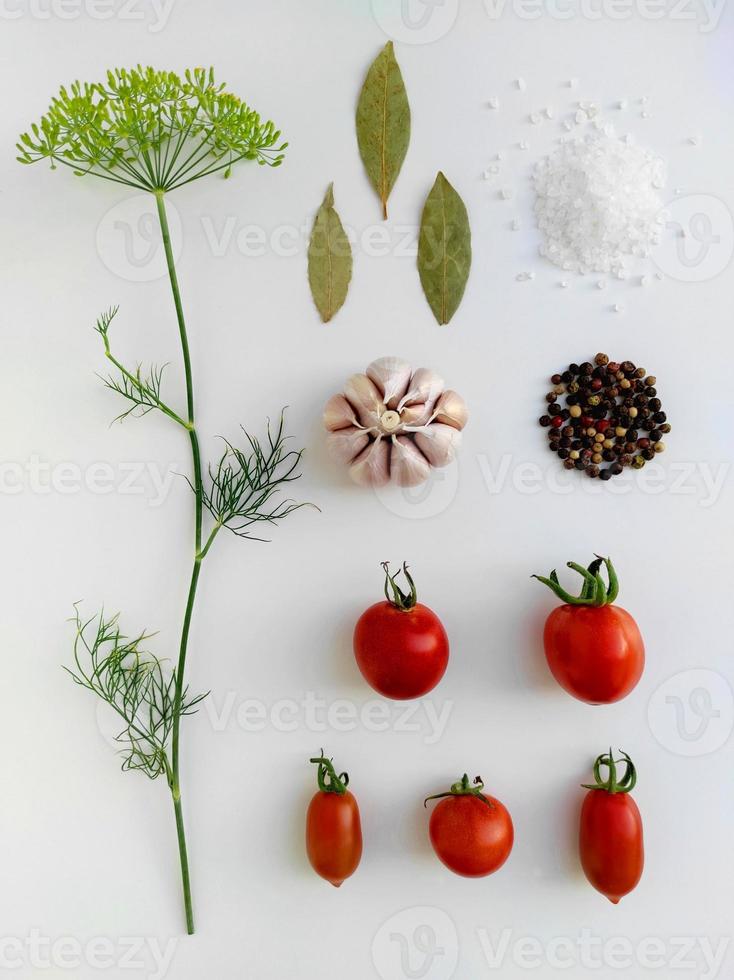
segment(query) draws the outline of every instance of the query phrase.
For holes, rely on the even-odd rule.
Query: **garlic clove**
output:
[[[468,418],[468,411],[464,399],[453,390],[446,390],[441,394],[435,407],[435,418],[437,422],[446,424],[460,430],[465,426]]]
[[[435,422],[415,431],[414,436],[416,445],[431,465],[435,467],[444,467],[454,460],[457,449],[461,442],[461,434],[459,430],[450,425]]]
[[[383,357],[372,362],[366,369],[366,374],[374,383],[382,394],[383,400],[388,408],[395,408],[407,390],[411,375],[411,366],[405,361],[396,357]]]
[[[432,370],[424,368],[418,368],[412,376],[408,390],[399,403],[399,410],[405,406],[420,403],[430,403],[435,401],[443,390],[444,382],[442,378]]]
[[[406,436],[393,437],[393,441],[390,463],[390,474],[393,481],[400,487],[413,487],[424,483],[430,476],[430,464],[411,439]]]
[[[330,432],[327,438],[327,448],[332,458],[343,464],[348,464],[355,460],[360,453],[370,441],[369,436],[364,429],[352,426]]]
[[[357,420],[354,410],[345,397],[341,393],[331,397],[324,408],[323,421],[325,428],[331,432],[358,425]]]
[[[408,406],[402,409],[400,416],[402,424],[407,427],[417,427],[424,426],[432,419],[434,410],[433,403],[419,403],[417,404]]]
[[[365,374],[354,374],[348,380],[344,389],[344,396],[356,412],[359,423],[369,428],[376,425],[386,409],[381,393],[374,383]]]
[[[360,486],[382,487],[390,481],[390,451],[389,444],[383,437],[379,437],[368,445],[352,463],[349,470],[351,478]]]

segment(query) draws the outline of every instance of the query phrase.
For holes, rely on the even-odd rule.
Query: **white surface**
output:
[[[542,955],[534,977],[731,976],[734,954],[707,973],[701,949],[731,932],[732,822],[731,668],[732,424],[731,269],[707,279],[731,253],[732,159],[731,7],[707,33],[702,5],[654,20],[644,16],[557,19],[542,5],[538,20],[449,0],[421,32],[406,29],[385,0],[414,113],[411,147],[384,227],[357,153],[352,117],[363,72],[386,39],[366,0],[211,4],[178,0],[160,31],[138,3],[101,20],[94,5],[5,4],[0,40],[2,84],[3,460],[22,466],[21,491],[11,492],[19,470],[3,466],[2,804],[3,882],[0,910],[6,967],[29,937],[67,943],[36,955],[23,945],[17,976],[121,976],[158,977],[150,944],[174,941],[168,978],[429,978],[525,977],[516,942],[534,936]],[[92,322],[109,303],[121,303],[115,341],[128,360],[171,360],[169,390],[180,398],[178,344],[167,282],[126,261],[120,224],[132,216],[124,189],[13,163],[11,145],[63,83],[139,61],[174,68],[213,64],[222,80],[281,126],[292,146],[280,172],[240,165],[232,180],[199,182],[174,196],[182,230],[179,272],[188,316],[204,450],[288,405],[290,431],[307,452],[299,496],[322,507],[290,518],[265,546],[222,535],[205,568],[192,635],[189,681],[213,692],[207,708],[184,725],[183,781],[199,933],[183,938],[173,819],[165,783],[119,772],[90,695],[74,688],[59,666],[70,657],[72,600],[121,610],[129,629],[158,628],[157,653],[174,656],[189,571],[192,499],[179,479],[159,507],[149,478],[123,488],[128,465],[188,469],[188,446],[181,434],[156,417],[108,428],[120,405],[93,377],[103,364]],[[722,242],[690,273],[666,257],[666,281],[612,283],[600,294],[593,279],[558,289],[559,271],[539,261],[527,187],[528,169],[575,99],[595,99],[670,162],[669,188],[702,195]],[[471,416],[458,470],[414,500],[359,491],[325,457],[319,410],[348,374],[389,352],[438,369],[468,400]],[[673,427],[658,483],[549,482],[561,474],[536,425],[549,372],[602,349],[654,371]],[[301,708],[283,724],[272,719],[278,703],[318,697],[332,707],[373,702],[353,663],[349,640],[356,616],[381,593],[379,560],[411,560],[423,599],[441,614],[452,640],[452,658],[444,682],[403,728],[401,707],[382,733],[358,723],[314,725]],[[622,580],[621,602],[636,615],[647,640],[648,668],[635,694],[608,710],[575,703],[551,682],[541,656],[540,628],[553,600],[528,576],[595,551],[614,555]],[[636,892],[614,908],[587,885],[578,868],[574,842],[580,790],[594,756],[611,744],[627,749],[638,762],[647,848],[645,876]],[[480,774],[513,813],[517,844],[502,873],[479,882],[454,878],[431,855],[422,800],[466,771]],[[474,267],[463,304],[449,328],[437,328],[422,297],[410,246],[422,201],[440,167],[464,195],[473,225]],[[322,745],[350,775],[362,809],[366,851],[358,874],[337,891],[310,873],[303,852],[303,815],[316,780],[306,758]],[[344,223],[356,230],[355,274],[347,305],[330,326],[319,324],[307,291],[303,239],[272,245],[277,229],[308,228],[330,179]],[[499,150],[515,196],[503,202],[481,175]],[[245,257],[235,237],[248,224],[265,230],[265,255]],[[115,469],[112,493],[78,488],[100,461]],[[237,711],[251,697],[268,709],[262,732],[251,732]],[[572,966],[562,970],[547,963],[559,936],[573,944]],[[428,711],[449,705],[449,722],[433,745]],[[509,947],[499,966],[484,954],[504,931]],[[443,953],[427,959],[415,943],[429,936],[428,925]],[[532,126],[527,114],[549,104],[555,119]],[[575,944],[590,929],[594,971]],[[708,692],[718,717],[709,717],[697,690]],[[224,248],[212,247],[225,228],[235,232]],[[125,937],[141,937],[131,963]],[[134,256],[150,245],[136,232]]]

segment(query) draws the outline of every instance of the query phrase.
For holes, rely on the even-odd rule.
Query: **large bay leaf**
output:
[[[439,324],[447,324],[455,313],[463,296],[471,265],[471,232],[466,208],[461,198],[442,172],[439,172],[425,203],[421,223],[418,248],[418,267],[422,286],[429,304]]]
[[[383,205],[383,218],[387,218],[387,201],[398,175],[407,152],[410,136],[410,108],[401,72],[394,53],[393,43],[389,41],[369,68],[359,99],[357,108],[356,123],[359,150],[368,175]]]
[[[330,184],[315,219],[308,250],[308,276],[312,295],[323,322],[328,322],[342,306],[346,298],[352,272],[352,254],[350,244],[334,205],[333,184]]]

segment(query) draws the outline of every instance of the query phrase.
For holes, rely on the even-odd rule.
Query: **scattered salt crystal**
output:
[[[519,91],[525,91],[527,87],[524,78],[518,77],[515,82],[516,86]]]
[[[580,124],[587,120],[587,115],[582,109],[578,109],[575,114],[574,118],[576,123]]]
[[[534,279],[534,273],[526,272],[521,272],[516,275],[516,281],[520,282],[525,281],[529,281]]]
[[[664,278],[663,273],[659,271],[655,273],[655,277],[658,281],[662,281]]]
[[[498,97],[494,96],[489,99],[488,104],[491,109],[499,109],[499,101]]]
[[[607,284],[605,280],[599,280],[596,285],[599,290],[602,290],[606,288]]]
[[[688,139],[688,143],[693,146],[698,146],[700,141],[698,136],[689,136]]]
[[[482,173],[482,179],[485,180],[490,180],[492,175],[491,174],[489,170],[484,170]]]
[[[644,96],[639,99],[640,104],[642,105],[646,105],[649,101],[649,97],[648,96]]]
[[[520,140],[518,144],[518,148],[521,150],[526,150],[528,149],[528,145],[527,141],[523,140]]]
[[[640,278],[640,286],[644,287],[648,286],[650,281],[649,276],[643,274]]]
[[[682,191],[681,188],[677,187],[675,187],[673,192],[675,196],[677,196],[681,195]]]
[[[581,137],[567,139],[536,166],[533,177],[536,196],[535,209],[537,224],[542,234],[546,256],[561,268],[586,273],[594,271],[608,273],[623,267],[626,255],[643,256],[659,233],[659,215],[663,205],[654,186],[664,178],[665,164],[651,152],[600,132],[592,131]]]
[[[511,227],[513,231],[515,231],[519,230],[521,226],[519,218],[515,218],[512,220]]]
[[[566,130],[569,131],[574,127],[569,119],[565,119],[563,122],[563,125]]]
[[[501,199],[508,200],[512,198],[513,194],[512,188],[506,187],[501,189],[500,193]]]
[[[553,119],[555,114],[554,109],[549,106],[544,109],[544,113],[547,119]]]
[[[536,112],[531,112],[529,116],[529,120],[533,125],[537,125],[540,121],[540,115]]]
[[[628,105],[628,100],[624,99],[618,100],[616,109],[623,110],[627,109]]]
[[[500,152],[496,152],[494,159],[497,161],[501,161],[504,160],[504,153]]]
[[[568,280],[561,280],[559,283],[560,288],[564,289],[568,288],[569,284]]]
[[[574,77],[572,77],[568,80],[567,85],[568,87],[573,89],[577,87],[578,85],[578,78]]]
[[[624,312],[624,306],[620,303],[615,303],[613,307],[614,312],[615,312],[619,313]]]
[[[644,110],[640,113],[641,118],[646,119],[650,117],[650,113],[648,111]]]

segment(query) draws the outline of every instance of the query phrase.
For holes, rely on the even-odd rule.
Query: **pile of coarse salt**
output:
[[[627,262],[631,256],[647,257],[652,245],[658,243],[666,219],[658,190],[665,185],[666,165],[661,158],[629,141],[615,136],[611,127],[589,132],[580,137],[566,137],[554,152],[536,165],[533,178],[536,195],[535,215],[544,240],[539,252],[561,268],[582,273],[609,272],[623,279],[628,274]]]

